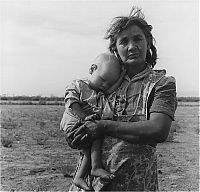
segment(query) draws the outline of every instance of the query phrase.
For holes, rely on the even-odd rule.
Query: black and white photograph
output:
[[[1,176],[0,191],[31,191],[74,192],[97,191],[199,191],[199,56],[199,0],[52,0],[0,0],[0,45],[1,49],[0,80],[0,105],[1,161],[0,170]]]

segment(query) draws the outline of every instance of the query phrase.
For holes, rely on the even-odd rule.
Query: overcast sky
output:
[[[131,0],[111,1],[67,1],[33,0],[13,1],[0,1],[1,33],[0,37],[1,55],[1,94],[18,95],[36,95],[49,96],[51,95],[60,96],[64,95],[65,86],[73,79],[77,77],[83,77],[87,75],[89,67],[93,60],[98,54],[107,50],[108,45],[108,41],[103,39],[107,27],[114,16],[128,15],[130,10],[133,5],[140,7],[143,11],[149,24],[153,25],[153,34],[156,40],[159,59],[155,69],[167,69],[167,75],[171,75],[175,77],[177,82],[177,92],[178,96],[198,96],[199,91],[199,65],[198,56],[199,52],[198,48],[199,38],[198,32],[199,28],[198,15],[198,0],[146,0],[135,1]]]

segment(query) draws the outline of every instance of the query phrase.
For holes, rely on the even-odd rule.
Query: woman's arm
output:
[[[165,77],[160,80],[155,88],[153,96],[153,101],[150,106],[149,113],[150,113],[149,120],[136,122],[102,122],[105,129],[104,134],[123,139],[132,143],[157,143],[165,141],[169,133],[170,127],[171,127],[171,123],[174,118],[174,114],[176,109],[177,104],[176,97],[176,85],[174,77]]]
[[[150,118],[150,119],[145,121],[131,122],[123,122],[108,120],[93,121],[89,121],[85,122],[85,124],[80,126],[74,130],[73,134],[73,138],[71,142],[71,144],[75,146],[79,146],[82,144],[83,140],[79,138],[84,137],[84,142],[88,141],[92,142],[92,141],[101,137],[104,135],[110,136],[124,140],[125,140],[131,143],[140,144],[153,144],[165,141],[168,135],[170,128],[172,120],[169,116],[162,113],[151,113]]]
[[[136,122],[123,122],[107,120],[103,120],[92,122],[86,122],[82,127],[81,125],[74,135],[74,138],[72,142],[77,144],[81,143],[79,138],[79,134],[84,132],[89,136],[89,140],[94,140],[102,136],[102,135],[106,135],[122,139],[132,143],[144,144],[149,143],[157,143],[165,141],[168,135],[170,129],[171,123],[173,119],[177,104],[176,97],[176,92],[175,79],[171,77],[169,78],[163,78],[159,83],[155,90],[153,102],[150,108],[150,115],[149,120]]]
[[[169,116],[162,113],[151,113],[150,118],[149,120],[136,122],[122,122],[101,120],[101,122],[99,122],[101,128],[102,127],[103,134],[122,139],[127,141],[131,143],[145,144],[148,143],[157,143],[165,141],[168,135],[170,128],[172,120]]]

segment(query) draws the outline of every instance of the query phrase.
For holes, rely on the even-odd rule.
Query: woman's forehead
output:
[[[129,25],[128,27],[119,33],[118,38],[122,38],[128,36],[144,36],[144,32],[143,31],[139,26],[135,25]]]

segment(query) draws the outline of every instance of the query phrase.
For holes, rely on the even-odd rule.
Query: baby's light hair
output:
[[[119,67],[120,69],[120,61],[115,55],[115,54],[108,52],[104,52],[106,53],[102,53],[97,56],[95,60],[101,59],[100,60],[102,61],[100,62],[99,62],[97,66],[99,67],[103,67],[101,66],[106,63],[106,65],[111,65],[107,67],[113,67],[111,66],[115,67]]]

